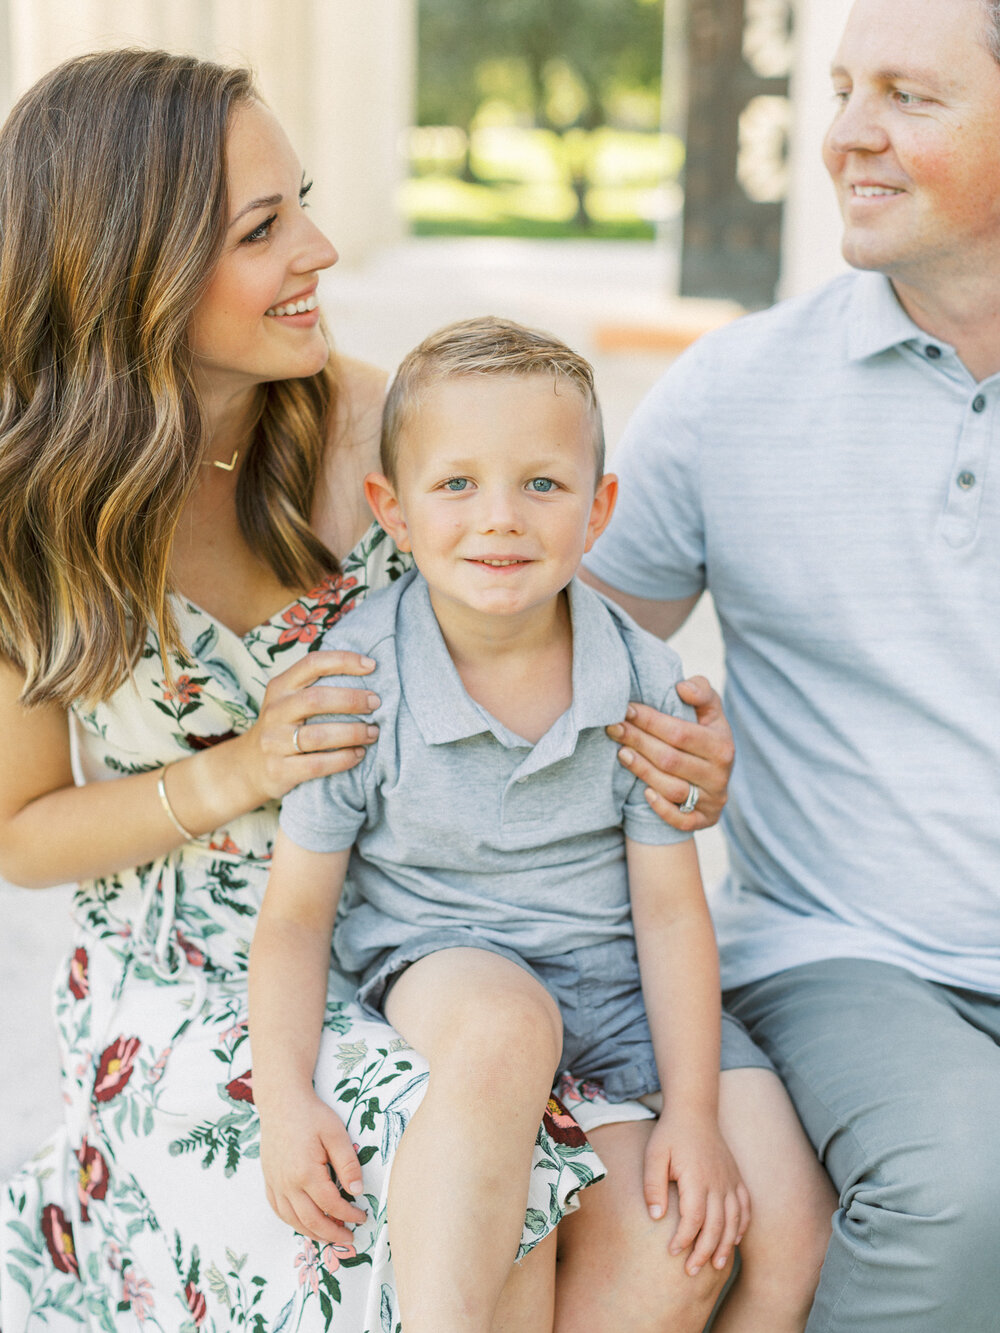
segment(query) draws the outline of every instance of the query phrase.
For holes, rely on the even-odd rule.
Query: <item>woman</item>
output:
[[[368,1330],[398,1328],[385,1228],[386,1165],[426,1078],[417,1056],[331,990],[316,1083],[321,1095],[348,1111],[366,1173],[365,1219],[349,1240],[330,1218],[303,1218],[304,1241],[269,1212],[263,1195],[246,1028],[245,964],[281,795],[303,779],[351,766],[374,736],[363,724],[300,727],[314,713],[369,712],[362,660],[310,650],[324,629],[404,564],[366,517],[360,480],[374,463],[384,376],[352,361],[331,363],[315,297],[318,275],[337,255],[302,211],[308,189],[290,146],[243,72],[159,53],[117,52],[69,61],[22,98],[0,135],[0,725],[9,759],[0,770],[0,873],[31,888],[78,879],[76,946],[56,992],[66,1106],[66,1128],[8,1189],[3,1217],[2,1321],[8,1333],[34,1328],[215,1328]],[[538,1139],[522,1253],[535,1252],[514,1271],[496,1327],[543,1330],[551,1325],[553,1225],[601,1166],[574,1126],[558,1113]],[[316,688],[332,671],[359,675],[359,691]],[[718,766],[704,765],[706,787],[724,788]],[[74,785],[69,731],[84,786]],[[688,784],[663,780],[673,800]]]

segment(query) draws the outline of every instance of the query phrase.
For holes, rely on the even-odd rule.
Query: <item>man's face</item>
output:
[[[980,0],[856,0],[834,63],[832,76],[838,108],[824,145],[824,160],[837,189],[844,222],[843,254],[852,266],[882,271],[917,293],[932,291],[940,284],[1000,270],[1000,67],[985,46],[985,18]]]

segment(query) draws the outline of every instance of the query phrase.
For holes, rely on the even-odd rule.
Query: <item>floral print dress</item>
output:
[[[267,1206],[259,1164],[259,1137],[247,1027],[247,957],[254,921],[265,887],[278,803],[271,803],[151,864],[81,885],[75,899],[76,941],[54,988],[66,1115],[62,1129],[5,1188],[0,1199],[0,1322],[5,1333],[154,1329],[177,1333],[247,1329],[253,1332],[397,1333],[400,1328],[386,1226],[387,1165],[427,1080],[423,1061],[388,1027],[364,1019],[343,979],[332,975],[314,1085],[346,1120],[364,1170],[367,1221],[355,1229],[351,1246],[319,1245],[292,1232]],[[147,771],[242,732],[254,722],[269,678],[318,645],[323,632],[359,600],[403,572],[407,561],[374,525],[335,576],[241,638],[184,598],[175,603],[187,658],[175,661],[173,686],[165,683],[157,639],[151,632],[134,677],[98,708],[71,714],[81,774],[89,782]],[[553,1099],[536,1142],[521,1254],[551,1230],[579,1190],[601,1174],[601,1167],[577,1125]]]

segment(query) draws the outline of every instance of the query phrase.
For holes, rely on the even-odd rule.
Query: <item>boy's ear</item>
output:
[[[400,550],[406,552],[410,551],[408,531],[403,512],[392,483],[382,474],[373,472],[366,476],[364,482],[364,490],[366,498],[376,520],[392,539]]]
[[[615,507],[618,491],[618,477],[613,474],[605,474],[598,484],[589,519],[584,550],[589,551],[596,540],[607,527]]]

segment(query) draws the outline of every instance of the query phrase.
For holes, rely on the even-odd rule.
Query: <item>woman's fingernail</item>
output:
[[[362,656],[360,659],[361,663],[364,667],[371,668],[375,666],[376,664],[374,660],[366,656]]]
[[[664,1210],[661,1204],[654,1204],[649,1207],[650,1216],[655,1220],[660,1220],[664,1215]]]
[[[379,733],[379,728],[375,725],[366,725],[366,734],[368,738],[373,740],[377,738]]]
[[[699,1265],[695,1265],[688,1268],[688,1272],[691,1277],[696,1277],[701,1270]]]
[[[635,761],[635,752],[629,748],[621,748],[618,753],[618,757],[626,766]]]
[[[615,740],[621,739],[624,734],[624,728],[622,724],[613,724],[607,728],[608,734]]]
[[[633,720],[636,716],[636,710],[633,704],[629,704],[626,711],[626,716],[627,720]]]
[[[367,704],[370,709],[374,709],[378,707],[380,703],[380,697],[372,692],[367,695]]]

